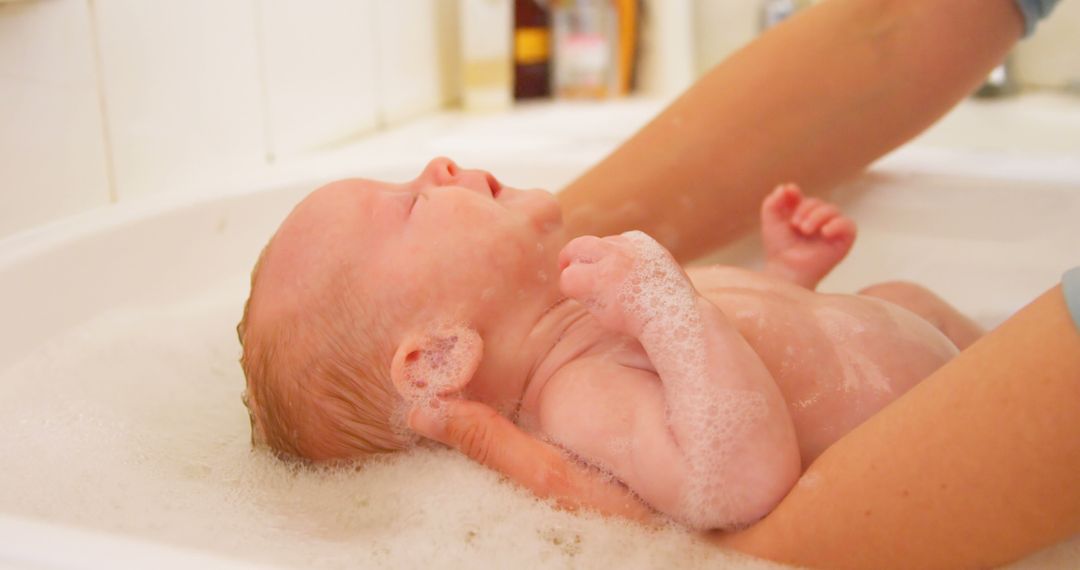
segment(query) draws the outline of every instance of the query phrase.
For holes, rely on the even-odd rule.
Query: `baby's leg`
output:
[[[980,338],[984,333],[981,327],[928,289],[910,282],[894,281],[870,286],[861,290],[859,294],[880,298],[900,306],[913,312],[926,320],[945,334],[959,349],[963,350]]]
[[[765,273],[787,280],[812,290],[843,258],[849,251],[855,239],[856,229],[854,222],[844,216],[836,206],[815,198],[805,198],[797,186],[788,184],[777,187],[763,202],[761,209],[762,234],[766,258]]]

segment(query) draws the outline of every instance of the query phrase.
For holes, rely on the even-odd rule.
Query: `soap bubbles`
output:
[[[767,416],[767,403],[764,394],[749,390],[721,388],[715,385],[718,380],[710,374],[706,341],[706,331],[697,302],[699,297],[681,267],[661,245],[644,233],[635,231],[623,234],[635,247],[636,262],[631,274],[620,287],[619,300],[625,303],[628,311],[643,327],[642,342],[665,384],[678,381],[678,389],[665,389],[669,413],[686,429],[677,430],[688,468],[687,485],[684,489],[680,509],[686,523],[698,528],[734,525],[737,520],[724,520],[724,513],[737,512],[742,495],[738,488],[718,476],[733,459],[749,432]]]
[[[202,297],[125,311],[116,310],[69,331],[58,331],[56,339],[0,373],[0,448],[8,460],[0,471],[0,513],[14,517],[28,517],[167,544],[257,565],[304,568],[431,567],[454,569],[518,567],[617,567],[626,569],[711,567],[774,568],[771,564],[737,557],[678,528],[650,530],[611,518],[561,512],[454,451],[421,447],[368,461],[359,470],[351,466],[318,469],[282,462],[265,450],[252,450],[248,417],[238,397],[244,385],[233,326],[246,292],[246,274],[232,288],[212,290]],[[434,359],[431,368],[446,371],[454,359]]]

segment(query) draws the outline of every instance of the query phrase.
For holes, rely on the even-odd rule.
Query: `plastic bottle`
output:
[[[493,111],[508,108],[512,102],[513,77],[512,42],[512,0],[461,0],[459,7],[459,17],[461,36],[461,62],[463,101],[464,109],[472,111]]]
[[[549,15],[549,8],[547,0],[516,0],[514,8],[514,96],[516,100],[550,96],[551,93],[550,68],[551,57]]]

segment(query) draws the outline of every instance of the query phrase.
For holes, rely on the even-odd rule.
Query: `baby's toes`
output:
[[[826,223],[840,215],[839,209],[830,204],[819,201],[814,207],[806,212],[797,223],[797,227],[804,235],[809,236],[818,232]]]

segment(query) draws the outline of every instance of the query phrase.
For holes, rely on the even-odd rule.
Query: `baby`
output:
[[[885,284],[849,296],[814,293],[814,286],[848,253],[856,227],[833,206],[803,195],[792,184],[779,187],[764,200],[761,212],[767,263],[762,273],[719,266],[683,270],[663,247],[641,232],[601,238],[588,236],[565,242],[559,205],[548,192],[504,187],[488,172],[461,169],[446,158],[433,160],[415,181],[399,184],[353,179],[334,182],[312,193],[293,210],[266,247],[255,269],[240,334],[253,440],[283,455],[315,461],[346,460],[407,448],[415,439],[404,425],[404,413],[413,405],[437,407],[440,398],[452,395],[483,402],[623,482],[647,504],[677,521],[696,528],[728,528],[747,524],[767,514],[786,495],[804,468],[828,446],[938,368],[980,334],[977,327],[928,291],[906,283]]]

